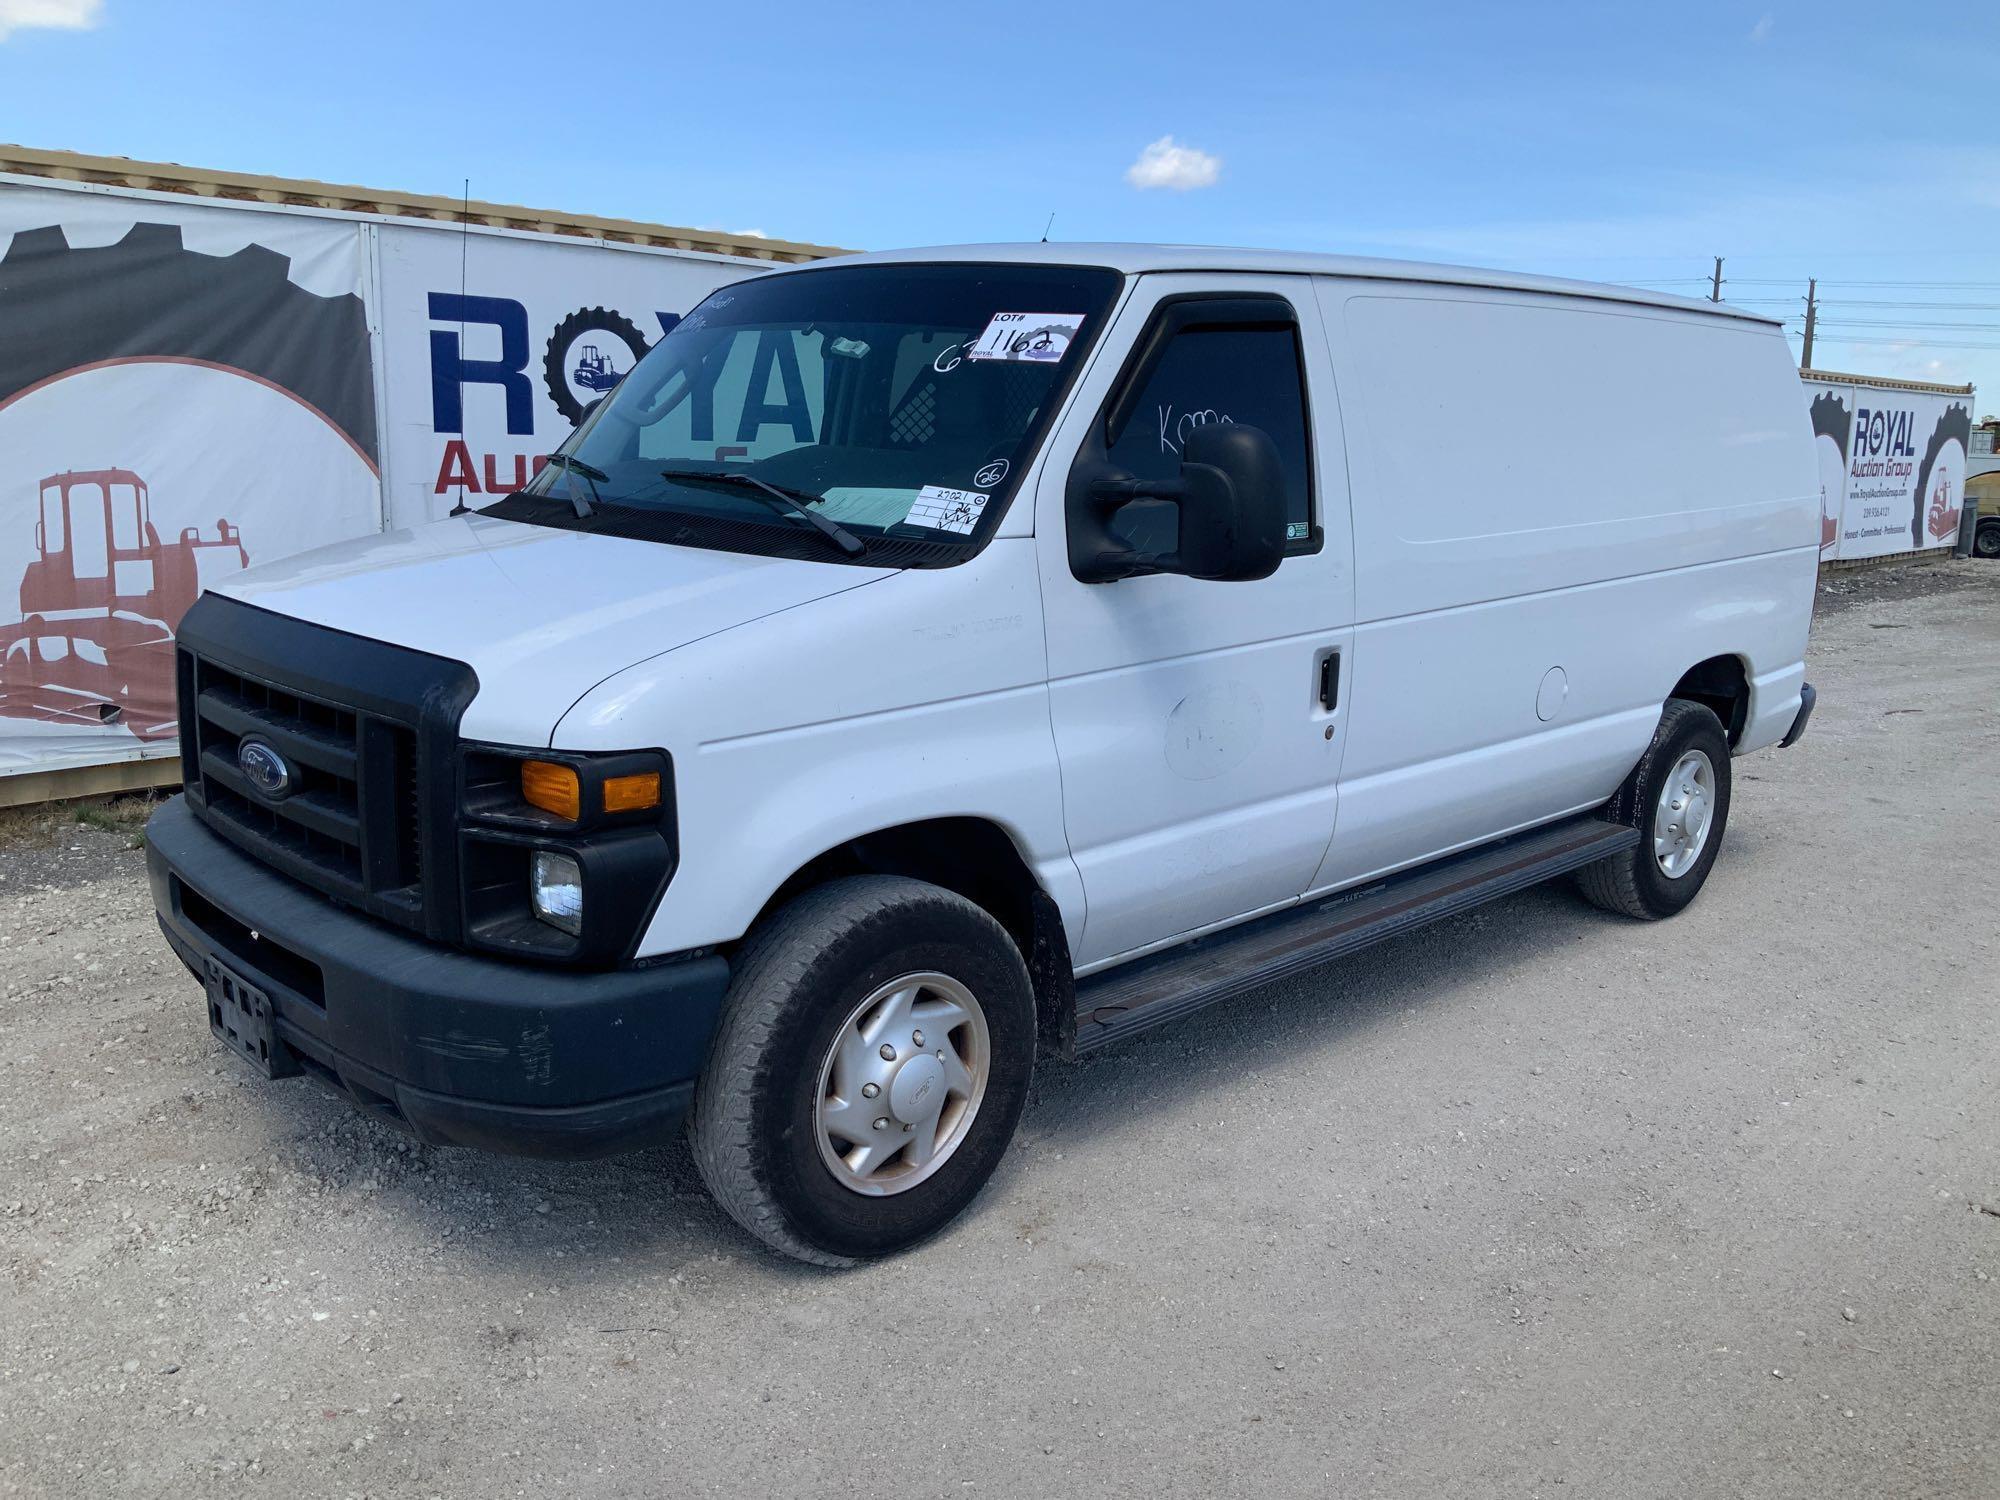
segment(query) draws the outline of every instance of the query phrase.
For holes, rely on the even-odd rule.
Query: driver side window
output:
[[[1108,462],[1142,480],[1170,480],[1177,475],[1188,434],[1208,424],[1245,423],[1262,429],[1273,439],[1282,462],[1287,500],[1287,551],[1311,551],[1314,542],[1309,441],[1298,334],[1292,323],[1203,325],[1197,322],[1176,331],[1158,353],[1123,426],[1107,447]],[[1111,523],[1115,536],[1142,551],[1165,553],[1174,550],[1176,511],[1172,505],[1142,502],[1126,506]]]

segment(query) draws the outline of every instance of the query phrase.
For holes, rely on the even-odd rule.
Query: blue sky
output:
[[[276,5],[197,0],[0,0],[0,141],[450,194],[469,176],[477,197],[865,247],[1037,237],[1052,212],[1055,239],[1138,239],[1269,245],[1500,265],[1703,292],[1711,255],[1725,255],[1726,296],[1771,311],[1796,313],[1810,275],[1826,296],[1821,367],[1980,382],[1982,412],[2000,408],[2000,27],[1973,31],[1973,7],[1860,4],[1291,4],[1043,3],[903,5],[539,3]],[[1164,137],[1152,177],[1177,185],[1135,186],[1127,174]]]

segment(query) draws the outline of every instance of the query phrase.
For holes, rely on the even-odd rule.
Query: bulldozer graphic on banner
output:
[[[238,528],[219,518],[215,538],[203,538],[198,527],[184,528],[175,540],[163,543],[151,519],[149,487],[134,471],[115,468],[53,475],[41,480],[35,535],[36,553],[20,581],[20,622],[0,627],[0,718],[123,728],[144,741],[170,738],[175,732],[174,628],[206,584],[249,565]]]
[[[616,369],[611,357],[605,354],[594,344],[586,344],[581,347],[573,377],[578,384],[592,391],[601,393],[615,387],[624,376]]]

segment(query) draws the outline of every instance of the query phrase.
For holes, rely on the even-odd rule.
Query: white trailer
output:
[[[235,569],[352,536],[415,525],[524,486],[592,400],[611,388],[680,315],[720,284],[828,253],[824,247],[515,207],[0,146],[0,804],[177,779],[172,732],[173,630],[200,587]]]
[[[1965,498],[1972,430],[1973,388],[1803,369],[1801,373],[1821,471],[1821,561],[1871,559],[1952,547],[1957,541]]]

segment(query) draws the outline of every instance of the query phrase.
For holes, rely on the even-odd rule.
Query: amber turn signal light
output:
[[[657,771],[608,778],[604,784],[604,808],[607,813],[639,811],[659,807],[661,798],[661,778]]]
[[[581,788],[577,771],[573,767],[537,760],[523,761],[521,768],[521,788],[523,797],[530,805],[571,822],[579,821],[581,814]]]

